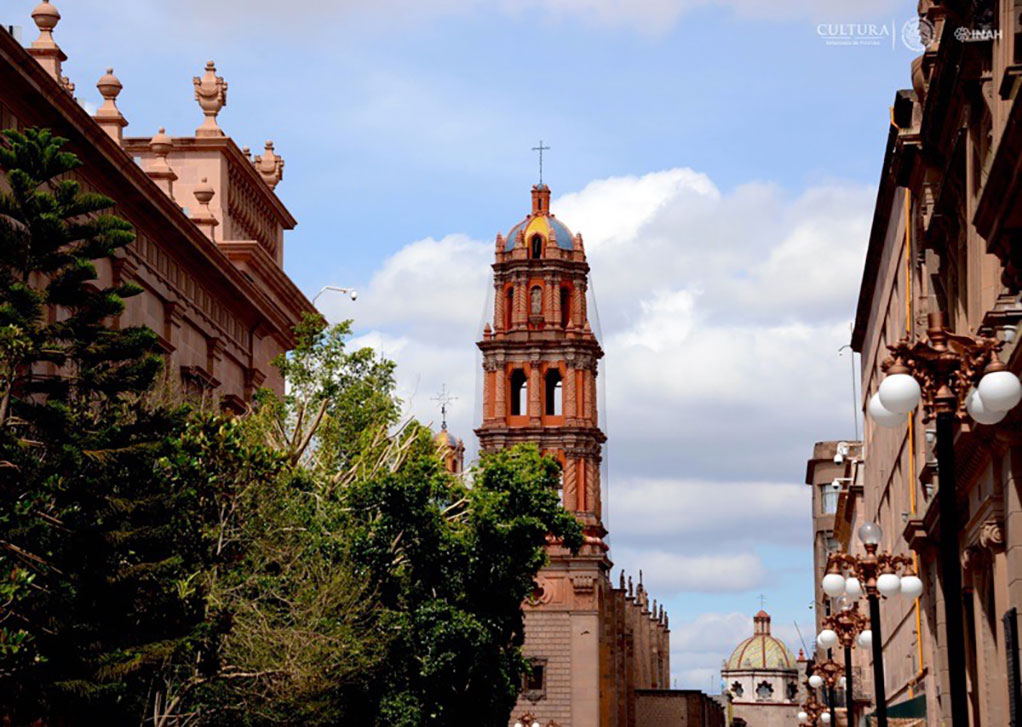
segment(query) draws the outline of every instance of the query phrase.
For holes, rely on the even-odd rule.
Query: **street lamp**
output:
[[[823,629],[818,636],[818,644],[823,647],[829,649],[839,643],[843,646],[845,667],[844,684],[846,699],[847,721],[849,725],[854,724],[854,699],[851,649],[857,641],[862,648],[870,648],[872,632],[867,628],[868,622],[865,616],[859,612],[857,600],[861,593],[861,586],[856,578],[851,577],[846,580],[846,593],[836,599],[836,611],[822,620]],[[858,595],[854,595],[848,587],[854,580]]]
[[[313,307],[321,295],[326,292],[329,291],[348,294],[353,302],[358,299],[358,294],[357,289],[328,285],[321,288],[317,293],[312,300]]]
[[[830,596],[836,598],[844,594],[847,582],[842,571],[848,569],[865,591],[870,607],[870,641],[872,646],[875,698],[878,727],[887,727],[886,702],[882,651],[883,647],[879,605],[879,596],[892,597],[900,593],[913,598],[921,594],[923,584],[916,574],[912,559],[904,555],[877,552],[882,535],[880,527],[874,523],[868,522],[859,527],[858,536],[866,551],[865,555],[859,556],[838,552],[831,553],[828,558],[827,572],[822,581],[823,590]],[[903,569],[904,574],[899,577],[898,569]]]
[[[525,713],[515,723],[514,727],[541,727],[540,722],[530,713]]]
[[[831,713],[826,706],[819,702],[816,696],[816,687],[814,685],[814,677],[819,678],[818,676],[814,675],[809,677],[804,683],[807,688],[807,692],[806,701],[802,703],[801,710],[797,714],[797,718],[800,724],[808,725],[810,727],[818,727],[821,725],[830,725],[832,721]]]
[[[998,424],[1022,399],[1022,383],[997,357],[1005,342],[990,337],[957,335],[945,329],[942,312],[932,312],[928,318],[927,340],[910,343],[907,338],[888,346],[892,355],[883,362],[882,368],[887,374],[868,406],[870,415],[880,427],[897,427],[921,401],[924,408],[924,423],[935,417],[938,482],[937,494],[941,534],[939,539],[941,574],[944,592],[945,622],[948,659],[951,721],[953,727],[966,727],[969,723],[966,687],[961,574],[957,537],[958,530],[957,489],[954,450],[954,421],[970,418],[981,425]]]

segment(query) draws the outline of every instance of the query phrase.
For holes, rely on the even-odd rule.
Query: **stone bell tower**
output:
[[[582,240],[549,212],[551,191],[542,182],[532,188],[532,212],[510,230],[506,238],[498,234],[493,268],[494,302],[492,325],[487,323],[479,346],[484,360],[483,424],[476,431],[483,452],[527,442],[533,443],[562,463],[561,497],[565,509],[575,513],[584,526],[585,542],[577,556],[552,542],[548,547],[549,562],[537,579],[538,589],[525,605],[525,653],[534,665],[511,721],[524,711],[545,725],[551,722],[566,727],[594,727],[607,724],[613,687],[606,688],[607,675],[613,671],[604,604],[612,592],[602,514],[600,475],[601,450],[606,438],[598,425],[596,385],[598,361],[604,354],[589,324],[586,306],[588,267]]]

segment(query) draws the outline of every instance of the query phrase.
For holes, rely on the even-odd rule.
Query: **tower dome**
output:
[[[770,634],[770,615],[761,609],[754,617],[754,634],[740,643],[734,650],[725,665],[725,670],[791,670],[796,668],[796,659],[782,641]]]
[[[524,240],[527,245],[537,234],[545,247],[548,242],[553,242],[560,249],[570,251],[574,249],[574,237],[570,230],[549,211],[550,190],[545,184],[541,183],[533,186],[532,191],[532,212],[525,218],[513,226],[507,234],[505,251],[511,251],[520,240]]]

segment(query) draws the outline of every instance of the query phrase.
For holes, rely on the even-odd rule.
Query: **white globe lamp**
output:
[[[920,597],[924,588],[922,580],[916,575],[910,575],[902,576],[900,583],[900,592],[907,597],[914,599]]]
[[[808,681],[810,686],[815,689],[818,689],[823,686],[824,682],[823,678],[815,674],[810,676]]]
[[[857,639],[858,644],[860,647],[867,648],[872,645],[872,634],[870,629],[861,631]]]
[[[901,580],[895,573],[884,573],[877,577],[877,589],[884,597],[892,597],[900,593],[901,587]]]
[[[821,724],[830,724],[831,720],[831,716],[830,716],[829,712],[825,712],[820,715],[820,720]]]
[[[1008,411],[1017,405],[1022,399],[1022,384],[1017,376],[1011,372],[1003,368],[1003,364],[993,364],[982,377],[977,388],[978,393],[987,408],[994,411]]]
[[[882,428],[892,429],[901,426],[907,419],[906,415],[892,412],[884,407],[879,398],[878,392],[870,398],[867,409],[870,417],[876,424]]]
[[[797,718],[800,724],[803,724],[807,722],[809,718],[807,713],[805,711],[801,711],[797,713]]]
[[[978,390],[974,389],[967,395],[966,402],[966,407],[967,411],[973,420],[980,424],[988,425],[992,425],[997,423],[1004,419],[1007,414],[1006,410],[998,411],[990,408],[980,394]]]
[[[839,573],[828,573],[823,578],[821,584],[822,588],[827,595],[831,597],[837,597],[843,594],[845,590],[845,578]]]
[[[871,522],[867,522],[860,526],[857,533],[860,540],[865,546],[878,546],[882,538],[882,529],[875,523]]]
[[[831,648],[837,644],[838,640],[838,635],[833,629],[824,629],[818,634],[817,641],[818,645],[822,648],[827,649]]]
[[[863,591],[861,584],[857,577],[853,577],[846,578],[845,588],[845,592],[850,599],[858,599],[862,597]],[[852,604],[850,600],[846,609],[851,608]]]
[[[895,373],[887,376],[880,385],[878,391],[880,402],[885,409],[896,414],[906,414],[912,411],[919,404],[921,397],[921,388],[915,378],[907,373]]]

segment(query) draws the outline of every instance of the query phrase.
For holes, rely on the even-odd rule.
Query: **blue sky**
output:
[[[830,47],[817,32],[818,23],[849,21],[900,24],[914,14],[915,2],[810,0],[382,0],[367,7],[347,0],[311,0],[291,6],[263,0],[64,1],[55,37],[70,58],[65,67],[84,103],[98,104],[94,82],[111,64],[125,87],[118,101],[131,135],[188,134],[202,121],[190,81],[211,58],[230,86],[219,125],[240,144],[257,149],[270,137],[287,163],[277,192],[300,222],[286,238],[285,268],[310,298],[322,285],[354,285],[363,293],[357,301],[323,298],[321,307],[332,319],[355,316],[361,342],[377,345],[398,361],[409,414],[435,419],[429,397],[444,383],[458,395],[451,426],[470,442],[475,380],[474,348],[495,232],[504,232],[528,211],[528,188],[536,179],[535,145],[541,137],[552,148],[545,156],[545,179],[555,192],[554,212],[587,240],[607,352],[606,390],[613,558],[631,572],[644,567],[652,593],[666,603],[672,619],[672,671],[680,687],[715,688],[720,661],[750,628],[762,592],[780,633],[797,652],[794,619],[811,640],[811,555],[805,463],[816,440],[852,438],[848,362],[836,352],[848,337],[893,93],[908,85],[912,52],[903,46]],[[30,1],[4,6],[31,41]]]

